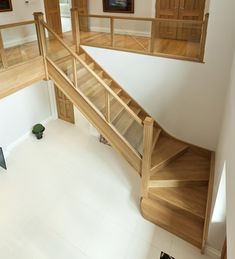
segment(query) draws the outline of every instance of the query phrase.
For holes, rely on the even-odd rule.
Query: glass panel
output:
[[[98,81],[86,68],[81,65],[79,61],[77,61],[77,76],[78,88],[94,105],[104,116],[105,113],[105,89]]]
[[[5,49],[8,66],[19,64],[19,63],[27,61],[36,57],[39,56],[39,51],[37,39],[36,29],[35,24],[31,24],[27,25],[24,25],[15,27],[7,28],[1,30],[2,34],[3,44]]]
[[[163,20],[156,22],[155,31],[154,53],[159,53],[172,55],[190,58],[194,59],[198,59],[200,55],[200,42],[202,30],[202,23],[198,22],[190,21],[181,22],[183,21],[164,21]]]
[[[45,28],[46,42],[47,55],[53,62],[58,63],[59,63],[68,58],[69,58],[70,54],[70,52],[63,46],[64,45],[50,33]]]
[[[147,21],[130,20],[122,19],[115,19],[114,22],[114,47],[124,49],[129,49],[139,51],[148,52],[150,48],[151,28],[151,22]]]
[[[131,145],[135,150],[141,154],[143,153],[143,126],[136,122],[132,115],[115,99],[112,99],[111,104],[111,122],[113,125],[118,131]],[[124,99],[124,102],[128,103],[127,100]]]
[[[81,44],[85,44],[99,46],[111,46],[111,38],[110,19],[108,18],[88,18],[88,24],[86,30],[80,29],[81,32]],[[81,20],[81,19],[85,19],[85,17],[80,17],[79,20],[81,25]],[[81,26],[80,24],[80,28],[81,28]]]

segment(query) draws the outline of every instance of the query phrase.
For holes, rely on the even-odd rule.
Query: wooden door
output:
[[[205,0],[180,0],[179,10],[179,14],[178,19],[181,20],[203,21],[205,5]],[[199,42],[201,37],[202,27],[201,25],[192,24],[188,23],[183,23],[178,27],[177,38],[178,39],[183,40],[194,41]]]
[[[48,24],[57,34],[62,35],[62,29],[61,18],[60,9],[59,0],[44,0],[45,10],[46,15],[46,19]]]
[[[56,100],[57,105],[58,117],[63,120],[68,122],[73,123],[75,122],[74,115],[74,109],[73,105],[69,99],[55,86]]]
[[[178,19],[179,6],[180,0],[157,0],[156,3],[156,18],[171,19]],[[156,36],[160,38],[175,39],[177,35],[177,27],[175,23],[162,21],[164,22],[157,22],[156,26],[157,32],[156,31]]]
[[[80,15],[84,15],[88,14],[88,0],[72,0],[72,6],[73,8],[77,8],[78,10],[78,14]],[[86,17],[81,17],[83,18],[79,18],[79,21],[80,31],[86,31],[84,32],[88,31],[88,18]]]

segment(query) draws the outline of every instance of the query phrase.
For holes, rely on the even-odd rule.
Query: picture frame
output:
[[[104,12],[121,13],[134,13],[134,0],[103,0],[103,10]]]
[[[0,12],[8,12],[13,10],[12,5],[12,4],[11,0],[0,0]]]

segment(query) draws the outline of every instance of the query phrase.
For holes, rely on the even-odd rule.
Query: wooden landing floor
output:
[[[180,57],[193,60],[198,59],[200,50],[200,45],[199,43],[176,40],[160,39],[155,39],[154,54],[159,55],[164,54],[175,57]],[[37,41],[26,43],[21,45],[5,49],[6,53],[7,62],[9,67],[29,60],[38,56],[39,56],[39,51]],[[151,39],[146,37],[123,35],[114,35],[114,48],[129,51],[145,53],[146,54],[150,52],[150,43]],[[93,46],[111,48],[111,37],[109,33],[93,32],[81,32],[81,44]],[[71,31],[63,34],[63,39],[69,46],[73,46],[72,35]],[[0,58],[0,69],[3,69],[3,64]]]
[[[10,67],[32,59],[39,56],[39,50],[37,41],[32,41],[34,42],[29,42],[24,44],[5,49],[6,57],[8,65],[8,67]],[[73,44],[72,37],[72,33],[70,32],[68,33],[64,33],[63,38],[64,41],[70,46],[74,45]],[[3,69],[3,64],[0,56],[0,70]],[[50,47],[53,46],[53,41],[50,41]],[[58,48],[58,44],[56,44],[57,49]]]

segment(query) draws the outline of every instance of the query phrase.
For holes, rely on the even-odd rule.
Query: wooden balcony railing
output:
[[[91,14],[78,16],[78,12],[75,8],[71,9],[74,41],[83,44],[81,45],[107,48],[159,56],[164,57],[203,62],[205,49],[208,22],[209,14],[206,14],[203,21],[168,19],[136,17],[129,17],[101,15],[95,15]],[[85,18],[87,21],[87,30],[79,30],[79,26]]]
[[[6,69],[10,66],[27,61],[35,57],[39,56],[39,51],[37,42],[36,29],[34,26],[30,28],[30,25],[34,25],[36,21],[32,20],[28,20],[30,21],[26,21],[15,23],[0,25],[0,69]],[[19,53],[22,45],[28,44],[28,41],[24,42],[25,40],[25,31],[29,31],[31,30],[30,38],[30,42],[35,41],[35,44],[31,46],[28,46],[24,49],[27,49],[27,53]],[[8,36],[8,34],[13,36],[10,40],[11,47],[7,46],[8,44],[7,40],[4,40],[3,34],[4,35]],[[10,31],[13,30],[15,31],[13,32],[20,35],[15,35]],[[15,50],[18,46],[19,51],[15,51]],[[31,39],[34,38],[36,39]]]

